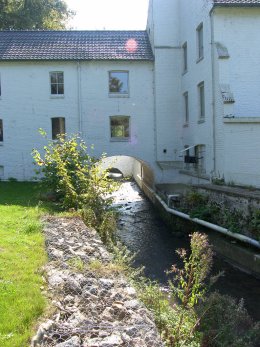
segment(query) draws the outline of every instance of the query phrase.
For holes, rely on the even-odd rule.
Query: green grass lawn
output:
[[[32,336],[35,323],[38,317],[44,312],[46,305],[46,301],[41,292],[40,287],[44,285],[41,273],[41,268],[47,260],[44,245],[44,238],[42,234],[42,228],[39,217],[47,211],[47,207],[39,204],[37,198],[39,194],[39,185],[35,183],[23,182],[0,182],[0,294],[0,347],[20,347],[29,346],[30,337]]]

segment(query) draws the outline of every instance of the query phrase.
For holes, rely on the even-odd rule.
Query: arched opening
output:
[[[101,168],[110,170],[112,177],[113,175],[117,176],[122,175],[123,178],[133,178],[142,189],[146,186],[153,188],[154,186],[154,174],[152,169],[149,164],[141,159],[129,156],[119,155],[117,156],[112,156],[104,158],[101,163]]]

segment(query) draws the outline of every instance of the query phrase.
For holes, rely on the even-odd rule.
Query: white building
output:
[[[80,132],[88,144],[94,144],[97,156],[106,151],[108,156],[125,155],[140,159],[148,163],[154,172],[156,183],[186,182],[195,183],[208,183],[214,178],[224,178],[226,182],[260,186],[260,90],[259,86],[260,68],[260,40],[258,34],[260,27],[260,0],[150,0],[147,31],[55,32],[0,32],[0,71],[1,85],[0,108],[0,178],[5,179],[12,177],[29,180],[33,175],[33,167],[30,152],[33,147],[42,147],[43,143],[36,130],[41,127],[54,136],[59,131],[70,133]]]
[[[157,161],[163,169],[163,181],[168,182],[207,182],[214,178],[224,178],[226,182],[233,182],[239,184],[260,186],[260,81],[260,39],[258,33],[260,29],[260,0],[151,0],[150,4],[147,29],[155,56],[156,120],[156,135]]]

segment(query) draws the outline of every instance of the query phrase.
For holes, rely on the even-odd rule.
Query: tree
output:
[[[23,29],[52,29],[50,30],[64,29],[67,21],[74,13],[68,9],[67,5],[64,0],[0,0],[0,30],[7,29],[5,30],[16,29],[20,30]]]

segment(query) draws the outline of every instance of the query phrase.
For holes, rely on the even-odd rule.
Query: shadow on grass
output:
[[[43,209],[48,213],[59,212],[61,211],[61,207],[57,204],[50,201],[41,201],[40,196],[45,192],[44,188],[40,183],[34,182],[0,182],[0,205],[15,205],[27,207],[35,207],[40,204]]]

